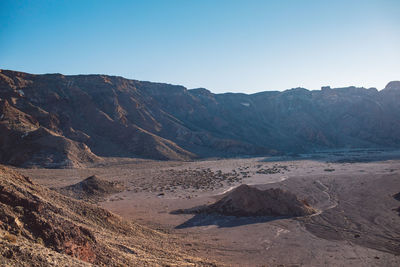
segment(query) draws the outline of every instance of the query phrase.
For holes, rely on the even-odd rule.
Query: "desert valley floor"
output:
[[[21,173],[29,176],[36,182],[47,187],[58,188],[77,183],[90,176],[95,175],[106,180],[121,182],[125,189],[121,192],[112,194],[96,203],[127,220],[133,220],[157,230],[170,233],[181,241],[188,254],[208,259],[224,265],[235,266],[400,266],[400,201],[394,197],[400,190],[400,161],[396,155],[382,156],[365,160],[369,153],[365,152],[360,156],[326,155],[318,157],[290,158],[273,161],[263,158],[219,159],[184,162],[159,161],[119,158],[108,158],[99,164],[80,169],[31,169],[15,168]],[[175,210],[186,209],[215,202],[221,195],[242,183],[255,186],[261,189],[272,188],[281,188],[292,192],[318,210],[317,214],[301,217],[292,218],[252,217],[239,217],[216,215],[192,214],[176,214]]]

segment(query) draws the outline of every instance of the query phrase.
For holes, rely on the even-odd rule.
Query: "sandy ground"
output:
[[[122,181],[128,190],[111,196],[105,201],[98,204],[130,220],[134,220],[158,229],[179,235],[190,253],[197,256],[206,256],[233,266],[400,266],[400,215],[394,210],[400,206],[400,202],[391,197],[400,191],[400,160],[389,160],[383,156],[384,161],[358,162],[354,159],[361,156],[352,154],[350,158],[336,153],[334,161],[325,157],[294,159],[281,159],[281,161],[267,161],[263,158],[209,160],[189,162],[164,162],[145,160],[123,159],[107,159],[100,165],[84,169],[64,169],[60,170],[38,169],[18,169],[23,173],[27,174],[41,184],[51,187],[60,187],[78,182],[93,174],[111,181]],[[252,185],[262,188],[279,187],[293,192],[319,210],[316,215],[299,218],[240,218],[209,215],[169,214],[174,210],[183,209],[214,202],[219,195],[242,183]]]

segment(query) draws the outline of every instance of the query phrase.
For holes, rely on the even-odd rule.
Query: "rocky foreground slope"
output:
[[[80,75],[68,76],[60,74],[36,75],[13,71],[0,70],[0,162],[20,166],[73,167],[83,166],[87,163],[100,161],[102,156],[139,157],[166,160],[186,160],[198,157],[250,155],[265,155],[283,152],[303,152],[318,149],[400,147],[400,82],[391,82],[382,90],[351,87],[331,89],[327,87],[314,91],[298,88],[279,92],[275,91],[252,94],[214,94],[205,89],[188,90],[182,86],[129,80],[121,77],[102,75]]]
[[[173,237],[141,226],[133,223],[123,221],[115,215],[101,208],[63,196],[51,190],[42,187],[34,183],[27,177],[21,175],[5,167],[0,166],[0,265],[5,266],[90,266],[94,265],[111,266],[173,266],[212,265],[200,259],[186,255],[182,251],[178,242]]]

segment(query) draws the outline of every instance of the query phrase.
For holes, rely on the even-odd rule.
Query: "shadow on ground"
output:
[[[226,216],[215,214],[195,214],[192,218],[181,224],[175,227],[175,229],[182,229],[195,227],[208,226],[214,225],[220,228],[226,228],[235,227],[252,224],[263,223],[283,219],[290,218],[288,217],[273,217],[269,216],[251,217],[244,217]]]

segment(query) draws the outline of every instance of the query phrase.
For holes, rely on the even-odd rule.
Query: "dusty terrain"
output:
[[[179,236],[186,252],[193,256],[210,258],[218,262],[236,266],[400,266],[400,217],[397,211],[400,203],[394,196],[400,192],[400,160],[395,158],[396,153],[382,154],[377,157],[371,157],[372,152],[359,152],[356,156],[352,154],[350,158],[346,155],[308,157],[276,161],[263,158],[220,159],[188,162],[169,162],[115,158],[105,159],[102,163],[83,169],[18,169],[21,173],[28,174],[37,182],[48,187],[62,187],[77,183],[92,175],[111,181],[121,182],[126,187],[125,191],[111,195],[99,205],[121,216],[127,220],[133,220],[163,232]],[[288,217],[238,217],[207,214],[172,214],[175,209],[189,209],[197,206],[211,204],[220,199],[220,195],[243,183],[252,185],[260,189],[279,188],[290,191],[317,209],[317,213],[308,216],[292,218]]]

